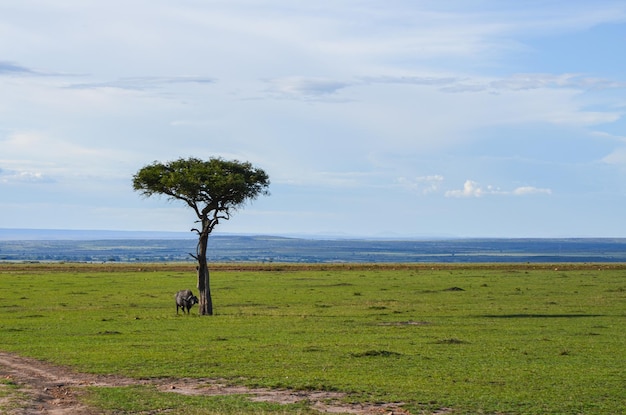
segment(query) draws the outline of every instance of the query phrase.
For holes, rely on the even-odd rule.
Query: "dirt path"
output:
[[[88,386],[97,386],[104,387],[138,385],[154,385],[163,392],[210,396],[221,395],[248,394],[251,400],[274,402],[285,404],[308,400],[312,407],[322,413],[370,415],[379,414],[408,414],[400,408],[400,404],[346,404],[339,402],[345,395],[337,392],[276,390],[268,389],[253,389],[240,386],[229,386],[212,379],[174,379],[142,380],[119,377],[78,373],[65,368],[3,352],[0,352],[0,413],[11,415],[32,415],[36,414],[59,415],[77,414],[82,415],[94,415],[100,412],[81,403],[77,398],[81,388]]]

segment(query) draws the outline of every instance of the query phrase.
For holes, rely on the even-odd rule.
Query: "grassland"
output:
[[[413,414],[445,411],[456,414],[624,414],[626,382],[626,265],[589,264],[585,265],[284,265],[215,265],[211,274],[216,316],[208,317],[176,315],[173,294],[179,289],[194,287],[194,270],[191,264],[76,265],[0,264],[0,350],[40,359],[88,373],[110,373],[139,378],[190,377],[224,379],[230,383],[258,387],[346,392],[346,400],[357,402],[402,402],[403,409]],[[146,413],[166,408],[177,414],[214,413],[311,413],[305,404],[287,407],[263,403],[251,403],[241,397],[191,397],[162,393],[148,387],[129,386],[114,388],[93,388],[85,399],[110,413]]]

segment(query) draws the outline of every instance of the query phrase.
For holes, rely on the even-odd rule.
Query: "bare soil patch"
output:
[[[254,401],[263,401],[287,404],[307,400],[312,408],[322,413],[337,413],[366,415],[385,414],[409,414],[401,408],[402,403],[383,403],[347,404],[341,401],[345,394],[337,392],[315,391],[298,391],[277,389],[251,388],[229,385],[218,379],[134,379],[111,375],[96,375],[75,372],[68,368],[54,365],[4,352],[0,352],[0,377],[4,382],[0,386],[7,396],[0,399],[0,412],[9,415],[33,415],[37,414],[58,415],[78,414],[83,415],[96,415],[100,412],[81,403],[79,399],[81,389],[88,386],[105,387],[140,385],[154,385],[163,392],[208,396],[246,394]],[[16,385],[10,388],[6,384]]]

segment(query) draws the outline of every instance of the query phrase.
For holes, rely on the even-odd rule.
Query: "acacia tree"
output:
[[[181,159],[164,163],[156,161],[140,169],[133,177],[133,188],[144,196],[164,195],[173,200],[181,200],[193,209],[198,218],[199,227],[190,230],[196,232],[199,238],[195,255],[190,254],[198,263],[197,269],[199,297],[199,314],[204,315],[212,315],[213,311],[207,255],[208,237],[220,220],[228,220],[233,212],[247,201],[255,199],[260,195],[268,195],[269,177],[263,170],[252,166],[249,162],[230,161],[219,158],[210,158],[207,162],[196,158]]]

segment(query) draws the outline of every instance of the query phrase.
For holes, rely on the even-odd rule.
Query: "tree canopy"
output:
[[[133,185],[134,189],[147,197],[157,194],[167,195],[171,199],[178,199],[187,203],[197,214],[201,218],[203,212],[213,210],[228,213],[235,209],[248,200],[255,199],[260,195],[268,193],[269,177],[263,170],[253,167],[250,162],[229,161],[219,158],[212,158],[206,161],[195,158],[182,159],[182,158],[164,164],[156,161],[142,168],[133,178]]]

